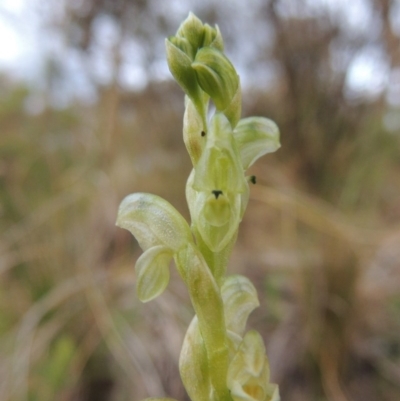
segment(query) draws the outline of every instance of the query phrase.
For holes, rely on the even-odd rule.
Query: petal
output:
[[[136,193],[128,196],[122,201],[118,212],[117,225],[130,231],[136,238],[143,250],[159,245],[165,246],[175,252],[185,245],[188,241],[192,241],[190,229],[186,221],[174,207],[170,203],[158,196],[144,193]]]
[[[240,157],[233,135],[231,126],[227,118],[221,113],[216,113],[211,120],[206,144],[199,161],[195,168],[195,174],[193,186],[195,190],[209,193],[214,190],[220,190],[224,193],[229,192],[244,192],[246,187],[246,181],[243,168]]]
[[[257,293],[255,288],[248,278],[240,275],[233,275],[226,278],[221,288],[221,293],[224,304],[225,316],[227,329],[233,331],[239,335],[243,335],[248,317],[249,315],[259,304]]]
[[[268,153],[273,152],[280,148],[279,135],[279,130],[276,124],[272,120],[262,117],[251,117],[240,120],[234,130],[234,135],[241,157],[244,169],[246,169],[252,165],[258,158]]]
[[[170,275],[169,270],[169,266],[173,256],[170,250],[162,246],[155,246],[145,251],[138,259],[135,266],[137,280],[136,285],[138,298],[143,302],[147,302],[157,297],[164,291],[168,284]]]

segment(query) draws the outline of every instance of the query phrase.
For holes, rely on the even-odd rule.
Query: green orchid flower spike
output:
[[[234,67],[224,52],[223,40],[219,29],[203,23],[191,12],[175,34],[166,40],[167,59],[170,71],[185,93],[185,110],[183,124],[183,139],[193,165],[186,187],[186,195],[191,217],[190,226],[176,209],[165,200],[155,195],[138,193],[127,196],[121,203],[118,214],[117,225],[130,231],[136,238],[143,251],[135,265],[137,294],[141,301],[148,302],[160,295],[167,287],[170,277],[169,269],[172,259],[187,287],[195,313],[184,340],[179,361],[180,375],[191,401],[280,401],[278,387],[270,382],[270,367],[261,335],[254,330],[246,331],[247,317],[259,304],[256,289],[245,276],[226,274],[228,260],[237,237],[239,225],[247,207],[249,196],[249,182],[255,182],[254,177],[246,176],[246,171],[258,158],[279,148],[279,130],[275,123],[265,117],[252,117],[241,119],[241,95],[240,80]],[[144,401],[175,401],[169,398],[149,398]],[[215,105],[215,112],[208,118],[210,101]]]

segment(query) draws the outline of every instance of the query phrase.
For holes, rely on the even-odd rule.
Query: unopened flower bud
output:
[[[186,39],[180,39],[175,37],[171,37],[165,40],[168,66],[173,76],[184,91],[192,101],[205,124],[206,118],[206,106],[203,97],[202,91],[197,81],[196,73],[192,66],[192,58],[186,53],[191,50]]]
[[[192,66],[196,72],[197,79],[202,89],[211,97],[215,104],[217,110],[222,111],[228,107],[237,91],[239,84],[239,78],[232,64],[224,54],[216,48],[209,46],[202,48],[197,52]]]
[[[176,36],[181,37],[187,39],[193,49],[194,53],[203,45],[204,37],[204,33],[205,29],[200,19],[190,12],[188,16],[185,21],[181,24],[177,32]]]

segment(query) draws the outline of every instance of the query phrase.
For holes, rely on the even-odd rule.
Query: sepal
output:
[[[143,302],[151,301],[162,293],[168,285],[170,276],[169,270],[169,266],[173,256],[172,252],[169,249],[162,246],[156,246],[150,248],[143,253],[138,259],[135,266],[136,274],[136,285],[138,298]]]
[[[280,148],[279,134],[279,130],[276,124],[271,120],[264,117],[249,117],[239,121],[234,130],[234,136],[240,153],[243,166],[245,170],[252,165],[257,159],[266,154],[273,152]]]
[[[120,205],[116,224],[120,227],[128,230],[134,235],[142,249],[146,250],[154,246],[160,245],[169,249],[173,252],[176,252],[188,242],[192,240],[190,229],[186,221],[176,209],[168,202],[157,195],[142,193],[134,193],[124,198]]]

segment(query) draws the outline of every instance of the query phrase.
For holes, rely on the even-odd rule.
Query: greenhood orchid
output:
[[[121,203],[118,214],[117,225],[130,231],[136,238],[143,251],[136,263],[136,282],[138,298],[145,303],[159,296],[168,285],[170,264],[173,259],[179,273],[187,287],[195,313],[184,340],[179,362],[182,381],[192,401],[279,401],[278,387],[269,382],[269,365],[261,335],[253,330],[245,332],[248,315],[259,305],[256,289],[245,276],[226,274],[226,268],[249,198],[249,182],[255,182],[254,177],[246,176],[246,171],[258,158],[279,148],[279,131],[275,123],[265,117],[250,117],[241,119],[241,92],[239,76],[224,52],[224,44],[219,28],[204,24],[191,12],[175,34],[166,40],[167,61],[172,74],[185,93],[185,110],[183,126],[183,138],[193,166],[186,185],[186,196],[192,220],[190,226],[176,209],[165,200],[155,195],[138,193],[127,196]],[[209,117],[210,101],[215,107],[215,112]],[[153,400],[175,401],[168,398],[147,398]]]

